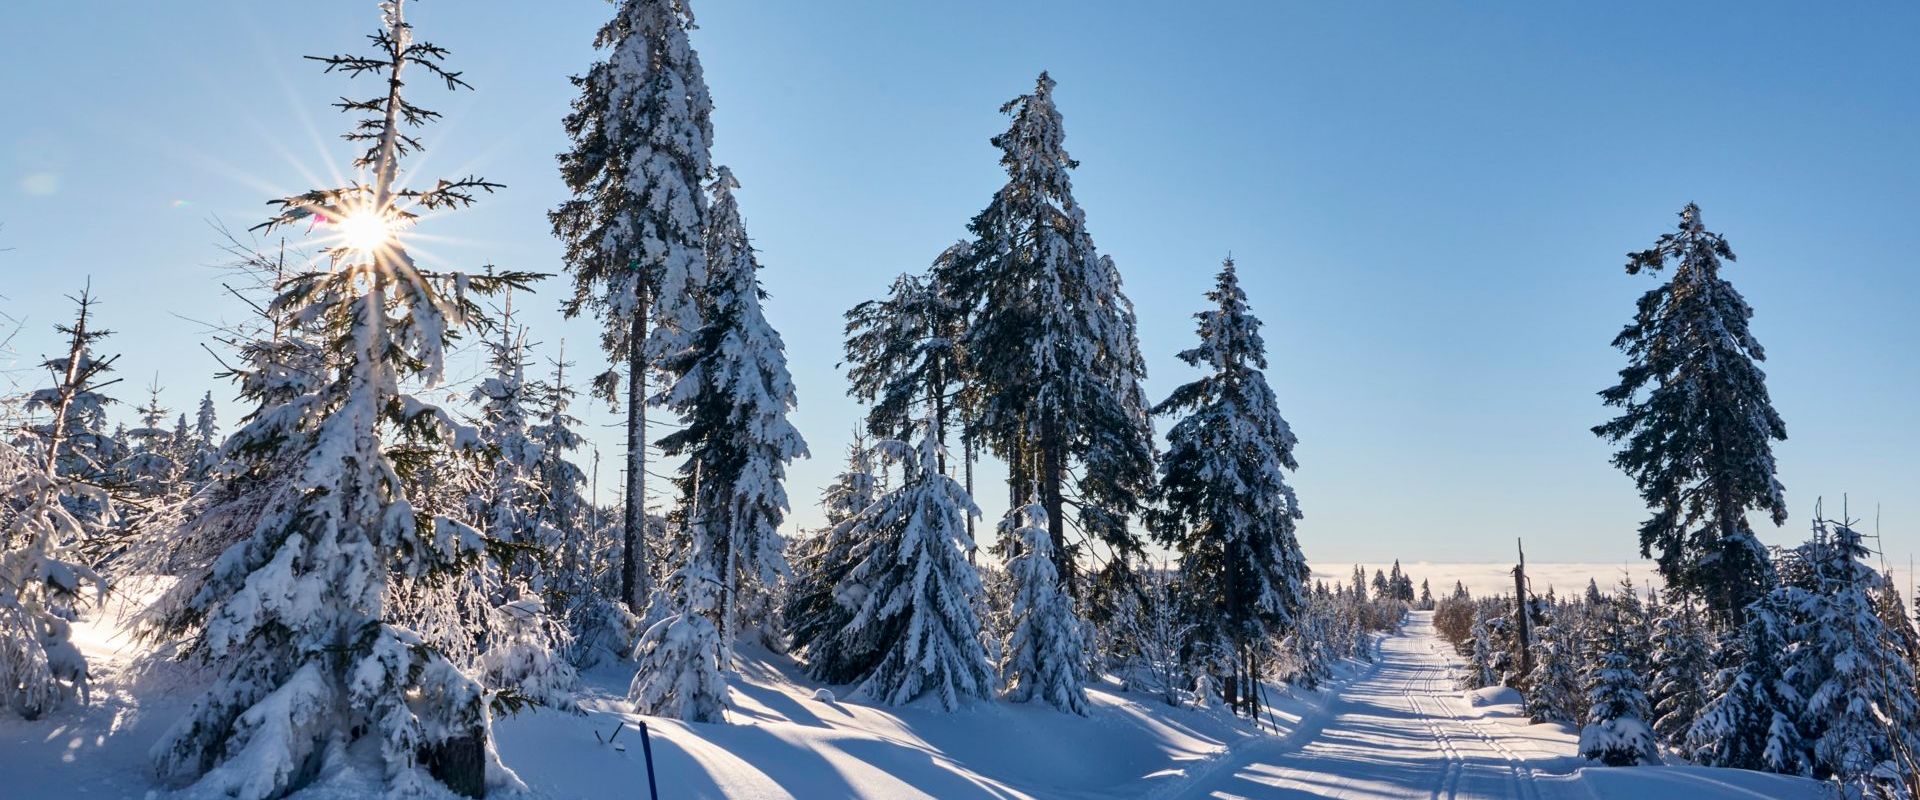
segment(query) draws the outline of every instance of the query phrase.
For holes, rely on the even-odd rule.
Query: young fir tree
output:
[[[1578,652],[1571,625],[1556,619],[1555,624],[1537,630],[1533,654],[1533,671],[1526,676],[1526,708],[1533,722],[1572,723],[1582,718],[1585,706],[1578,666]]]
[[[1803,695],[1788,681],[1784,661],[1789,642],[1784,609],[1776,597],[1770,596],[1748,607],[1743,627],[1723,633],[1708,698],[1686,737],[1686,753],[1693,762],[1703,765],[1801,775],[1809,771],[1811,743],[1800,726],[1804,708]]]
[[[188,479],[197,487],[205,483],[213,469],[217,466],[220,443],[217,410],[211,390],[204,394],[198,406],[189,440],[188,457],[184,464]]]
[[[468,515],[482,524],[490,537],[499,543],[494,555],[502,580],[497,590],[504,600],[520,600],[544,579],[537,555],[548,543],[541,541],[539,507],[543,492],[538,473],[542,450],[529,431],[532,413],[529,407],[534,389],[525,376],[527,361],[524,330],[513,329],[510,295],[500,323],[499,338],[483,342],[493,372],[477,384],[467,397],[477,408],[477,428],[488,457],[484,476],[464,499]]]
[[[1794,596],[1801,645],[1792,651],[1788,679],[1801,688],[1806,699],[1802,730],[1812,738],[1813,776],[1832,780],[1865,797],[1898,797],[1913,781],[1913,760],[1920,751],[1920,702],[1916,702],[1914,676],[1901,649],[1901,638],[1885,626],[1874,606],[1873,594],[1887,583],[1886,577],[1863,561],[1872,554],[1861,535],[1846,521],[1816,520],[1814,540],[1799,551],[1817,582],[1812,590],[1782,589]]]
[[[113,466],[114,479],[123,489],[144,501],[153,501],[180,488],[176,480],[181,470],[174,456],[173,433],[163,426],[170,410],[160,404],[160,388],[157,377],[149,387],[149,400],[136,409],[141,425],[126,433],[133,445],[129,453]]]
[[[967,251],[938,270],[937,281],[952,292],[968,316],[962,342],[981,403],[970,433],[1009,464],[1009,489],[1016,505],[1029,486],[1038,486],[1038,502],[1045,508],[1055,569],[1066,590],[1077,593],[1076,565],[1083,548],[1066,541],[1068,481],[1072,467],[1081,529],[1106,543],[1121,564],[1141,546],[1126,524],[1152,483],[1152,432],[1141,382],[1145,372],[1136,337],[1134,313],[1112,260],[1096,252],[1082,210],[1072,196],[1069,171],[1078,165],[1065,151],[1062,119],[1051,97],[1055,81],[1042,72],[1033,93],[1019,96],[1001,108],[1013,118],[1009,131],[992,139],[1010,179],[968,226],[973,240]]]
[[[169,438],[169,456],[184,469],[189,465],[194,453],[191,433],[186,414],[182,412],[177,415],[174,429]]]
[[[1476,689],[1502,685],[1501,664],[1503,654],[1489,620],[1483,612],[1477,614],[1470,630],[1467,672],[1465,679],[1465,688]]]
[[[555,571],[551,556],[563,546],[559,531],[549,523],[544,447],[534,436],[532,407],[538,388],[524,376],[527,362],[524,329],[514,330],[510,291],[499,323],[499,338],[485,343],[493,370],[468,396],[479,408],[479,437],[488,457],[487,472],[466,496],[466,515],[483,526],[489,538],[488,569],[482,583],[487,608],[482,650],[476,662],[486,687],[532,703],[570,709],[577,675],[564,656],[571,648],[570,633],[549,612],[549,594]]]
[[[1579,751],[1582,756],[1610,766],[1629,766],[1660,763],[1657,744],[1652,730],[1644,720],[1646,700],[1640,676],[1623,650],[1617,637],[1613,647],[1608,650],[1591,674],[1587,696],[1591,704],[1580,734]]]
[[[111,469],[127,452],[122,439],[107,430],[107,407],[117,401],[101,392],[119,379],[103,380],[119,356],[99,357],[94,350],[113,332],[98,327],[93,317],[96,301],[88,285],[75,300],[78,309],[73,325],[55,325],[55,330],[70,340],[68,353],[42,362],[55,384],[29,393],[23,410],[38,419],[26,426],[24,440],[28,454],[37,461],[55,453],[54,474],[90,486],[104,486],[112,481]],[[94,492],[69,493],[62,502],[86,530],[81,538],[92,538],[113,521],[103,493]],[[88,377],[82,384],[69,385],[68,379],[75,374]]]
[[[537,508],[539,539],[550,547],[549,557],[556,562],[546,589],[549,613],[565,620],[572,643],[571,661],[588,667],[629,656],[637,620],[615,594],[601,591],[597,581],[604,544],[600,532],[592,525],[596,515],[586,492],[589,476],[570,456],[587,442],[578,429],[582,422],[570,413],[575,393],[568,382],[567,368],[573,365],[565,359],[564,348],[552,361],[553,378],[533,386],[534,423],[528,433],[540,450],[534,469],[540,489]]]
[[[1701,595],[1717,619],[1738,628],[1745,607],[1768,590],[1771,580],[1766,553],[1746,520],[1748,510],[1765,510],[1777,526],[1787,518],[1783,490],[1776,477],[1772,441],[1786,439],[1784,424],[1771,406],[1760,367],[1765,352],[1748,328],[1752,310],[1719,270],[1735,256],[1723,237],[1705,229],[1698,206],[1690,204],[1680,213],[1679,231],[1663,235],[1653,248],[1629,255],[1628,274],[1655,273],[1672,265],[1672,279],[1641,297],[1635,317],[1612,342],[1629,357],[1618,384],[1600,393],[1606,404],[1624,409],[1622,415],[1593,429],[1596,434],[1621,445],[1612,462],[1633,477],[1652,515],[1639,529],[1643,556],[1656,557],[1667,587]]]
[[[1418,608],[1421,610],[1433,610],[1435,606],[1435,600],[1432,594],[1427,580],[1423,579],[1420,585],[1418,601]]]
[[[803,656],[809,676],[834,684],[850,683],[870,670],[879,657],[874,649],[839,635],[853,615],[853,610],[837,600],[838,590],[856,564],[854,552],[869,532],[859,524],[863,514],[880,496],[880,482],[875,472],[872,450],[857,432],[846,467],[827,488],[822,501],[828,527],[812,536],[799,539],[790,546],[794,577],[785,594],[781,616],[787,625],[792,650]]]
[[[788,572],[778,528],[789,505],[783,484],[787,463],[807,455],[806,443],[787,418],[796,402],[781,338],[764,319],[757,263],[732,191],[740,185],[724,166],[710,189],[714,200],[706,242],[710,280],[705,289],[705,320],[685,349],[666,360],[672,373],[682,376],[662,394],[666,405],[686,419],[686,427],[659,440],[664,454],[686,456],[677,480],[683,494],[684,525],[708,528],[715,571],[722,581],[719,619],[724,663],[730,664],[734,639],[742,626],[772,622],[772,593],[778,579]]]
[[[1227,688],[1229,703],[1252,714],[1260,664],[1269,644],[1289,632],[1303,600],[1309,572],[1296,537],[1296,525],[1302,514],[1286,473],[1296,469],[1296,437],[1280,413],[1263,371],[1268,367],[1259,320],[1250,313],[1231,258],[1226,260],[1209,297],[1215,307],[1197,314],[1200,346],[1180,353],[1181,360],[1207,371],[1201,378],[1178,388],[1153,412],[1180,416],[1168,434],[1168,450],[1161,463],[1158,495],[1165,511],[1153,516],[1160,538],[1180,554],[1181,571],[1191,589],[1189,599],[1198,615],[1196,637],[1229,644],[1234,685]]]
[[[1060,587],[1044,505],[1031,502],[1013,509],[1001,524],[1003,536],[1017,553],[1005,565],[1014,589],[1011,631],[1002,649],[1001,673],[1011,701],[1024,703],[1038,698],[1061,710],[1083,715],[1088,712],[1083,685],[1087,675],[1087,656],[1084,629],[1075,611],[1073,599]]]
[[[87,349],[98,337],[90,327],[91,295],[84,292],[75,300],[79,308],[74,324],[57,328],[70,340],[67,355],[46,363],[62,365],[54,387],[35,393],[34,402],[44,407],[51,417],[34,441],[41,450],[31,454],[0,442],[0,483],[6,502],[0,503],[0,705],[27,719],[37,719],[77,692],[83,702],[89,701],[89,668],[83,655],[70,640],[70,619],[86,599],[83,590],[91,583],[103,597],[107,584],[80,558],[73,545],[89,534],[86,525],[70,508],[108,509],[105,492],[60,472],[58,465],[74,442],[65,426],[76,417],[72,406],[98,396],[99,380],[110,362],[87,357]]]
[[[1616,647],[1628,657],[1630,667],[1641,675],[1649,675],[1653,672],[1652,648],[1655,638],[1655,617],[1649,613],[1649,606],[1643,603],[1640,594],[1633,584],[1630,576],[1623,575],[1607,608],[1608,622],[1619,627],[1618,643],[1606,642],[1609,647]],[[1641,719],[1651,721],[1650,713]]]
[[[651,372],[666,370],[665,360],[689,347],[701,323],[697,297],[706,280],[704,247],[707,203],[701,187],[710,175],[711,105],[700,62],[687,37],[695,22],[688,0],[621,0],[613,19],[599,30],[593,44],[609,56],[572,81],[581,91],[564,123],[574,147],[559,156],[561,176],[575,196],[549,214],[553,230],[565,245],[565,261],[576,282],[575,294],[563,307],[569,317],[589,308],[604,322],[602,346],[627,375],[627,427],[620,596],[634,614],[645,614],[651,591],[647,548],[646,473],[648,379]],[[620,375],[610,370],[596,381],[596,391],[613,401]]]
[[[1706,683],[1712,672],[1712,649],[1693,599],[1668,593],[1667,613],[1658,621],[1652,657],[1654,671],[1652,698],[1655,730],[1662,742],[1673,748],[1684,747],[1686,737],[1707,700]]]
[[[939,469],[941,446],[935,422],[927,419],[916,446],[893,440],[880,445],[903,469],[902,484],[854,517],[854,563],[834,594],[853,613],[836,637],[853,643],[849,650],[875,653],[878,658],[860,679],[857,693],[894,706],[931,691],[949,711],[958,707],[963,698],[990,696],[995,684],[993,670],[981,641],[981,624],[974,609],[983,602],[983,586],[966,556],[968,545],[964,519],[979,512],[962,486]]]
[[[727,698],[720,630],[715,622],[722,614],[718,552],[721,546],[716,540],[716,527],[698,523],[697,518],[687,525],[687,552],[681,566],[668,576],[666,591],[666,616],[643,632],[634,654],[639,665],[628,691],[638,713],[671,717],[691,722],[722,722]]]
[[[227,442],[227,453],[298,463],[290,479],[274,486],[246,539],[227,549],[200,581],[187,613],[203,621],[199,644],[216,665],[214,684],[156,745],[154,756],[163,779],[194,782],[197,791],[241,798],[278,797],[318,781],[361,781],[371,771],[393,792],[425,792],[439,780],[456,791],[477,796],[491,783],[513,782],[491,753],[489,708],[483,689],[411,632],[387,622],[385,604],[390,580],[446,568],[478,549],[479,534],[448,519],[420,520],[382,441],[397,430],[471,449],[475,437],[439,409],[399,390],[404,383],[431,387],[440,376],[450,326],[471,319],[480,310],[469,295],[528,280],[525,274],[472,277],[424,272],[407,253],[399,234],[414,218],[405,206],[436,210],[464,206],[496,185],[471,177],[416,191],[397,186],[400,158],[420,146],[405,127],[435,117],[402,97],[405,77],[414,72],[461,87],[460,75],[442,67],[445,49],[415,39],[401,0],[389,0],[372,55],[325,57],[328,69],[383,78],[383,92],[371,100],[342,102],[343,109],[370,115],[345,138],[370,144],[358,161],[365,180],[278,200],[281,211],[262,227],[323,221],[341,236],[329,253],[332,267],[290,277],[274,308],[326,332],[323,376],[280,393]]]

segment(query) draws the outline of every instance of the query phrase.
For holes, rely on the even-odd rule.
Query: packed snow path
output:
[[[1568,737],[1544,726],[1527,726],[1486,719],[1457,690],[1447,646],[1433,631],[1431,611],[1413,613],[1401,634],[1384,638],[1375,670],[1355,680],[1330,701],[1325,713],[1290,735],[1237,748],[1226,761],[1202,775],[1175,797],[1262,800],[1277,798],[1491,798],[1529,800],[1595,797],[1585,782],[1567,774],[1579,768]]]

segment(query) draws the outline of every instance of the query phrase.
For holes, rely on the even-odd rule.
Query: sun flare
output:
[[[368,256],[392,243],[397,233],[396,227],[386,215],[371,211],[357,211],[346,215],[333,222],[340,240],[341,246],[361,256]]]

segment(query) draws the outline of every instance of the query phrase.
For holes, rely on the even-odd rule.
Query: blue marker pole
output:
[[[646,763],[650,800],[658,800],[657,786],[648,725],[643,720],[639,725],[643,743],[643,752]]]

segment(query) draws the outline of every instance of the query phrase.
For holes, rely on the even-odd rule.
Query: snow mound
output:
[[[1524,705],[1524,698],[1518,691],[1512,688],[1503,686],[1493,686],[1469,691],[1464,694],[1471,706],[1478,707],[1508,705]]]

